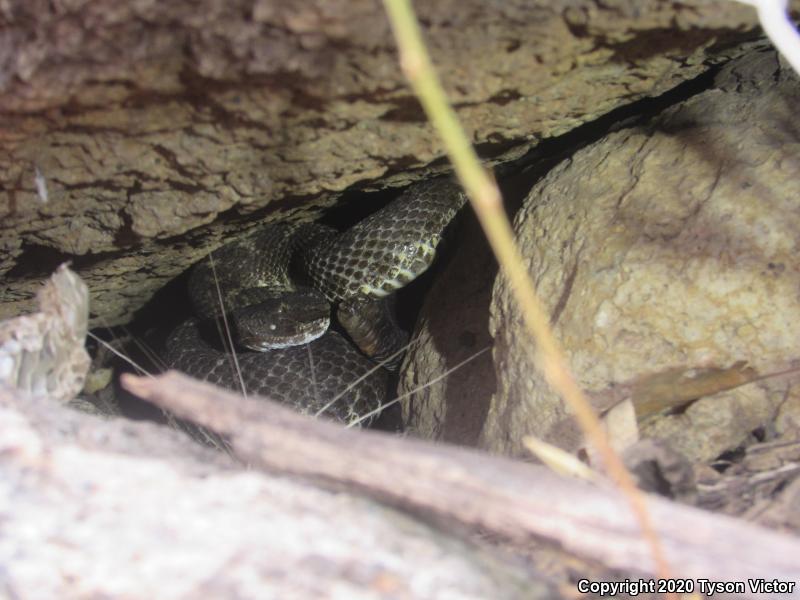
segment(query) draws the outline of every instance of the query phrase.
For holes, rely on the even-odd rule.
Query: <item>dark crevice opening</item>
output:
[[[563,135],[542,141],[520,158],[496,167],[495,173],[503,191],[508,213],[512,218],[533,185],[557,164],[578,150],[600,139],[612,131],[646,124],[647,120],[671,106],[711,87],[719,67],[711,67],[703,74],[657,97],[644,99],[616,109],[593,121],[580,126]],[[185,317],[189,304],[186,289],[186,272],[163,287],[146,306],[140,309],[127,329],[115,328],[115,335],[130,333],[154,348],[161,348],[167,332]],[[427,294],[443,267],[460,245],[471,242],[460,237],[462,215],[451,227],[440,252],[440,256],[430,270],[397,294],[398,318],[402,327],[411,332]],[[375,192],[362,192],[357,184],[340,196],[337,206],[322,212],[321,222],[343,230],[395,199],[402,193],[403,189],[391,189]],[[233,224],[260,220],[277,211],[288,213],[307,204],[310,198],[306,196],[288,196],[268,207],[243,216],[234,208],[220,215],[217,222]],[[36,265],[39,274],[70,258],[77,262],[80,257],[68,257],[43,246],[30,246],[25,250],[30,260],[21,261],[9,275],[19,275],[25,269],[20,264]],[[494,156],[519,144],[517,140],[496,139],[478,144],[477,149],[482,157]],[[134,418],[158,418],[158,411],[145,405],[125,413]],[[394,405],[383,428],[396,430],[400,406]],[[126,350],[154,370],[158,370],[132,343]],[[396,377],[389,398],[395,398]],[[98,331],[99,336],[109,337],[108,332]]]

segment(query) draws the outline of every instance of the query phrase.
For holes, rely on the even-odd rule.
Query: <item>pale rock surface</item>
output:
[[[796,124],[796,108],[800,99],[799,79],[769,51],[759,51],[722,69],[714,87],[665,112],[648,124],[618,131],[560,164],[534,187],[514,223],[517,237],[540,296],[545,302],[578,383],[591,395],[632,380],[671,369],[726,368],[744,360],[761,375],[780,370],[796,362],[800,337],[800,271],[795,260],[800,237],[800,181],[800,138]],[[522,437],[531,433],[568,448],[575,443],[558,425],[568,411],[531,365],[520,317],[505,279],[499,278],[495,288],[491,320],[498,385],[482,435],[482,446],[496,452],[520,454]],[[745,440],[750,432],[771,420],[790,387],[785,378],[753,383],[701,400],[682,413],[655,421],[642,432],[665,439],[691,459],[709,459]]]

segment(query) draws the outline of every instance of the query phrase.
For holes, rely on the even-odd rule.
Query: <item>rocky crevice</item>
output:
[[[42,256],[72,258],[93,294],[93,323],[123,323],[163,285],[218,244],[263,218],[310,217],[345,191],[406,184],[441,167],[443,151],[400,74],[386,18],[376,3],[311,0],[286,5],[255,0],[184,2],[79,3],[73,7],[17,0],[4,7],[5,37],[0,38],[0,120],[5,135],[0,163],[0,270],[6,288],[0,300],[0,318],[31,309],[32,296],[46,270],[37,262]],[[461,118],[490,163],[521,156],[539,140],[557,136],[633,99],[655,95],[703,71],[704,62],[724,59],[732,43],[756,25],[751,10],[731,3],[619,3],[606,8],[587,1],[565,7],[547,2],[451,2],[418,6],[433,55]]]

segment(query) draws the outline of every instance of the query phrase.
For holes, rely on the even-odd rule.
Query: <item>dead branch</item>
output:
[[[653,574],[654,567],[626,502],[617,491],[559,477],[539,467],[460,448],[400,438],[378,432],[345,430],[328,423],[314,421],[268,401],[242,398],[171,372],[154,380],[125,376],[123,385],[134,393],[166,409],[230,437],[235,452],[245,460],[266,470],[299,475],[321,482],[349,488],[415,512],[450,519],[518,541],[541,539],[553,541],[567,550],[614,568]],[[764,577],[794,581],[800,571],[800,540],[726,517],[683,506],[651,496],[647,500],[668,559],[676,576],[728,581]]]
[[[104,419],[65,408],[46,397],[37,397],[0,385],[0,598],[330,598],[440,598],[538,600],[555,597],[555,590],[531,569],[499,559],[496,553],[454,537],[365,498],[323,490],[287,477],[273,477],[243,468],[224,454],[204,448],[174,430],[148,423]]]

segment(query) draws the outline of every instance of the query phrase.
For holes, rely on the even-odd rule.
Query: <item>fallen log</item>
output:
[[[628,504],[617,490],[560,477],[544,468],[461,448],[401,438],[379,432],[346,430],[332,424],[307,418],[263,399],[245,399],[170,371],[154,380],[125,375],[122,383],[130,392],[227,437],[236,455],[251,465],[271,472],[297,475],[314,482],[363,494],[419,515],[462,524],[499,535],[516,542],[546,539],[577,555],[594,560],[610,568],[652,576],[656,570]],[[800,571],[800,540],[750,524],[650,496],[649,509],[674,577],[722,581],[745,581],[751,577],[797,582]],[[762,595],[746,590],[748,598]]]
[[[0,598],[329,598],[386,598],[543,599],[555,597],[554,589],[531,569],[509,561],[491,551],[427,525],[366,498],[323,490],[294,479],[267,475],[248,469],[224,454],[203,447],[177,431],[155,424],[103,418],[67,409],[48,398],[32,396],[0,384]]]

